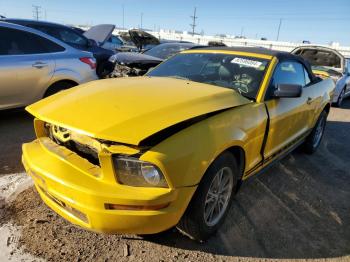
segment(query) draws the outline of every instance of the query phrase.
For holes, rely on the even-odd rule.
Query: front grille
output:
[[[66,143],[65,142],[65,147],[79,155],[81,157],[87,160],[92,164],[100,166],[100,164],[97,152],[92,149],[88,147],[78,143],[74,141],[70,141]]]
[[[95,165],[100,166],[100,164],[97,151],[87,145],[85,145],[71,139],[70,140],[69,130],[59,127],[48,124],[45,125],[45,126],[49,135],[49,138],[55,143],[61,146],[63,146],[90,162],[91,164]],[[60,139],[57,136],[53,133],[58,131],[62,132],[61,133]]]

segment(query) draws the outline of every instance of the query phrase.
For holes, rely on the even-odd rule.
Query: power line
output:
[[[41,6],[33,5],[32,4],[33,10],[33,17],[35,20],[39,20],[41,15]]]
[[[192,18],[192,24],[189,25],[192,27],[192,36],[194,36],[195,30],[196,25],[197,27],[196,23],[196,19],[198,18],[196,15],[196,6],[194,9],[194,13],[192,17],[191,15],[190,18]]]

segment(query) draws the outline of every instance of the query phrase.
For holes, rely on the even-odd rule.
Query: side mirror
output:
[[[273,96],[275,97],[282,98],[291,98],[300,97],[302,93],[302,87],[301,85],[287,84],[278,84]]]

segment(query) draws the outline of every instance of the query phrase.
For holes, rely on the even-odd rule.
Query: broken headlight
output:
[[[159,168],[152,164],[148,162],[142,161],[135,158],[121,157],[115,156],[117,157],[113,157],[113,161],[117,179],[119,183],[124,184],[129,186],[144,187],[168,187],[166,180]]]

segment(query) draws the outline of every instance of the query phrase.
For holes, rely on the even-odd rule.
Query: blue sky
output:
[[[51,21],[69,24],[87,24],[112,23],[122,27],[122,6],[124,6],[125,27],[139,27],[142,13],[143,13],[143,28],[164,28],[190,31],[190,16],[193,12],[194,7],[197,7],[198,24],[196,31],[201,32],[202,30],[207,34],[229,34],[240,35],[242,29],[245,36],[251,38],[256,38],[266,37],[272,40],[276,40],[279,19],[282,18],[281,30],[279,39],[283,41],[290,41],[299,42],[303,40],[309,40],[314,43],[326,44],[332,41],[338,42],[342,45],[350,46],[350,0],[230,0],[217,1],[197,0],[175,0],[171,1],[157,0],[138,1],[134,0],[61,0],[57,1],[43,0],[0,0],[0,13],[9,17],[32,18],[33,9],[32,5],[41,5],[41,17]]]

